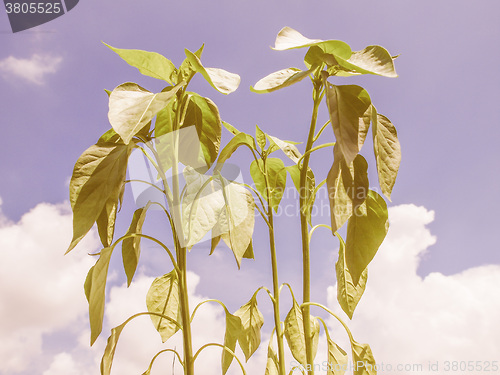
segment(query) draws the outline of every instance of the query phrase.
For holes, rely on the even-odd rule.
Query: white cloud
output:
[[[6,78],[14,77],[21,78],[27,81],[41,86],[44,82],[44,79],[47,74],[56,73],[62,61],[62,57],[56,56],[33,54],[31,58],[27,59],[10,56],[0,61],[0,73]]]
[[[71,255],[63,256],[70,241],[72,230],[71,216],[66,205],[40,204],[24,215],[18,223],[9,222],[1,214],[0,225],[0,273],[2,280],[0,284],[0,294],[2,301],[0,308],[0,358],[1,365],[0,374],[12,374],[30,369],[43,363],[43,343],[44,335],[63,330],[75,330],[76,334],[81,327],[81,322],[85,322],[86,301],[82,291],[82,281],[93,261],[85,254],[97,248],[97,238],[91,234]]]
[[[69,256],[61,257],[71,236],[71,216],[66,206],[42,204],[23,216],[19,223],[12,223],[0,217],[0,273],[5,281],[0,284],[0,295],[7,304],[0,305],[0,347],[1,375],[41,373],[45,375],[91,375],[99,372],[99,363],[111,328],[120,324],[131,315],[146,310],[145,296],[153,278],[139,273],[129,289],[124,285],[111,286],[106,307],[104,331],[94,346],[90,349],[86,302],[82,292],[82,284],[86,273],[93,260],[84,255],[99,245],[95,233]],[[352,320],[348,323],[358,341],[370,343],[378,364],[423,364],[423,375],[429,362],[440,361],[441,371],[447,360],[469,361],[495,360],[500,346],[500,328],[496,321],[500,305],[496,290],[500,282],[500,267],[492,265],[472,268],[459,274],[447,276],[435,272],[422,279],[416,272],[421,257],[436,240],[425,226],[433,220],[433,213],[421,207],[406,205],[391,208],[391,228],[386,241],[370,266],[368,288]],[[139,374],[146,370],[150,360],[159,350],[171,347],[182,353],[182,341],[180,331],[164,345],[147,315],[131,322],[124,330],[118,344],[112,373],[123,375]],[[195,350],[205,343],[223,341],[225,319],[221,306],[208,302],[199,309],[193,323],[193,345]],[[220,348],[209,348],[200,355],[196,364],[197,374],[220,375]],[[273,323],[268,319],[264,327],[263,342],[260,349],[245,366],[248,374],[264,373],[268,337]],[[47,336],[68,330],[75,339],[71,345],[58,345],[70,349],[48,351]],[[152,375],[169,372],[172,366],[172,354],[162,354],[154,364]],[[207,297],[195,293],[201,277],[189,272],[191,309]],[[339,324],[333,326],[332,337],[345,347],[346,337]],[[337,305],[334,287],[328,287],[329,305],[343,316]],[[322,335],[316,363],[323,363],[326,349]],[[241,374],[235,362],[227,375]],[[380,372],[385,374],[412,373],[394,370]],[[181,374],[181,368],[176,360],[175,374]],[[319,310],[313,309],[313,314],[323,315]],[[236,352],[243,359],[241,349]],[[288,306],[283,306],[283,316]],[[288,355],[288,364],[293,359]]]
[[[386,240],[369,268],[368,287],[349,325],[358,341],[369,343],[374,353],[377,363],[391,364],[393,368],[390,374],[409,373],[408,371],[397,371],[396,365],[422,365],[423,373],[437,373],[428,369],[429,361],[435,364],[438,360],[440,370],[444,369],[445,361],[489,361],[498,360],[498,349],[500,345],[500,326],[497,321],[500,308],[500,300],[497,289],[500,284],[500,266],[493,265],[471,268],[461,273],[447,276],[436,272],[422,278],[416,272],[421,257],[436,240],[425,226],[433,220],[434,213],[413,205],[403,205],[390,209],[391,227]],[[336,306],[336,288],[330,287],[328,293],[331,306]],[[335,311],[344,316],[339,308],[335,307]]]

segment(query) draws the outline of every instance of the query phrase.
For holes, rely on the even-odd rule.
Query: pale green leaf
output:
[[[257,149],[254,138],[248,134],[240,132],[234,136],[221,151],[218,158],[217,163],[217,167],[216,165],[215,171],[220,171],[222,168],[225,162],[240,146],[244,145],[248,147],[252,150],[256,150]]]
[[[197,243],[217,224],[220,214],[224,207],[225,201],[221,190],[222,188],[212,177],[198,173],[190,167],[186,167],[183,172],[186,183],[185,194],[182,203],[182,221],[186,240],[185,247],[191,247]],[[214,234],[217,238],[221,233]]]
[[[351,347],[352,351],[353,359],[352,358],[354,368],[353,375],[377,375],[377,365],[370,347],[368,344],[361,344],[351,339]]]
[[[331,224],[332,232],[335,232],[342,227],[352,214],[354,209],[363,203],[366,198],[369,185],[367,173],[368,166],[364,157],[358,154],[352,163],[348,166],[336,143],[334,147],[334,161],[327,177],[327,185],[330,202]]]
[[[91,277],[90,290],[88,299],[89,303],[89,316],[91,331],[91,346],[93,344],[102,331],[102,325],[104,313],[105,299],[105,293],[108,269],[112,251],[112,247],[108,247],[101,250],[99,258],[91,272],[89,270],[89,277]]]
[[[177,274],[174,270],[169,273],[155,279],[152,284],[146,296],[147,311],[161,314],[179,322],[180,311],[179,300],[179,291]],[[155,315],[151,315],[151,319],[156,330],[159,332],[163,342],[167,341],[179,328],[174,322]]]
[[[240,76],[236,74],[228,72],[222,69],[214,68],[208,68],[204,67],[200,60],[198,56],[185,48],[185,53],[189,62],[195,71],[203,75],[203,76],[207,81],[210,85],[220,92],[224,94],[228,94],[234,92],[238,88],[240,81]]]
[[[274,348],[273,347],[272,342],[272,338],[271,336],[268,346],[267,362],[266,364],[265,375],[278,375],[279,373],[279,362],[278,357]]]
[[[278,158],[267,158],[265,162],[261,159],[258,160],[259,164],[254,160],[250,166],[250,172],[256,188],[263,197],[267,200],[268,198],[268,189],[266,185],[265,175],[260,171],[263,169],[267,175],[269,185],[270,199],[270,206],[277,212],[278,207],[284,193],[286,184],[286,170],[283,161]]]
[[[348,360],[347,353],[327,336],[328,356],[328,360],[327,375],[343,375],[348,367]]]
[[[293,305],[286,317],[284,323],[284,334],[293,357],[301,364],[307,367],[306,349],[303,316],[301,309],[297,302],[293,298]],[[307,339],[312,341],[313,358],[316,356],[319,338],[319,330],[320,328],[317,319],[311,316],[310,322],[311,326],[311,337]]]
[[[215,178],[201,174],[188,166],[184,170],[184,175],[186,182],[185,194],[182,203],[182,223],[186,242],[184,246],[191,247],[202,239],[212,229],[212,237],[216,238],[220,236],[232,251],[239,266],[244,255],[252,256],[253,252],[249,247],[254,227],[254,204],[252,194],[237,183],[231,182],[219,175]],[[219,241],[215,240],[212,244],[212,251]]]
[[[331,40],[325,41],[318,39],[310,39],[305,37],[297,31],[289,27],[283,27],[278,34],[275,43],[274,50],[283,50],[315,46],[320,45],[337,55],[347,59],[351,56],[351,48],[344,42],[336,40]]]
[[[337,234],[340,242],[339,255],[336,263],[337,291],[337,299],[344,312],[352,319],[353,314],[356,307],[364,292],[366,285],[368,272],[367,268],[364,269],[358,282],[357,285],[354,284],[350,273],[345,261],[345,244],[342,238]]]
[[[267,137],[270,141],[270,143],[275,145],[281,149],[285,155],[289,158],[295,163],[297,163],[302,156],[302,155],[298,149],[294,144],[294,142],[286,141],[284,141],[278,138],[273,136],[267,135]]]
[[[338,64],[348,70],[363,74],[373,74],[393,78],[398,76],[395,70],[393,59],[389,52],[381,46],[371,45],[360,51],[353,51],[351,56],[347,59],[337,58]]]
[[[375,108],[372,106],[372,122],[373,144],[377,167],[379,183],[383,194],[390,200],[391,193],[397,176],[401,160],[401,150],[395,127],[387,117],[377,113]]]
[[[176,72],[176,69],[174,65],[171,61],[160,54],[141,50],[131,49],[121,49],[115,48],[105,43],[104,44],[115,52],[130,65],[136,67],[144,75],[167,81],[168,83],[173,84],[172,79],[172,74]]]
[[[245,255],[249,256],[248,249],[252,239],[255,221],[254,210],[255,212],[255,204],[252,194],[245,188],[235,183],[230,183],[223,178],[219,178],[221,185],[225,204],[220,213],[218,221],[214,228],[215,233],[221,236],[223,240],[232,251],[239,269],[241,265],[241,260]]]
[[[250,87],[250,90],[256,93],[266,93],[278,90],[282,88],[290,86],[298,82],[307,77],[310,73],[310,71],[303,71],[297,68],[288,68],[272,73],[258,81],[255,85]]]
[[[127,283],[129,287],[136,270],[141,252],[140,247],[141,237],[137,237],[125,238],[122,243],[122,256],[125,272],[127,276]],[[132,221],[126,234],[141,234],[147,211],[151,205],[149,201],[146,206],[138,209],[134,212]]]
[[[133,136],[137,134],[140,130],[148,124],[157,113],[168,105],[168,103],[176,97],[176,93],[183,85],[178,85],[167,91],[155,94],[148,91],[136,84],[128,82],[118,86],[113,91],[109,99],[109,107],[108,118],[113,128],[120,136],[127,145],[130,142]]]
[[[359,152],[365,140],[371,119],[370,118],[371,111],[370,110],[371,100],[366,90],[356,85],[348,85],[338,86],[332,85],[326,82],[326,100],[334,133],[338,144],[347,164],[351,163]]]
[[[116,327],[111,330],[111,334],[108,338],[106,347],[102,357],[100,367],[101,375],[111,375],[111,369],[116,348],[120,335],[124,328],[127,323],[126,322]]]
[[[77,244],[88,232],[99,217],[108,201],[117,202],[120,196],[121,187],[125,180],[127,163],[132,147],[121,144],[107,144],[105,145],[94,145],[89,148],[80,156],[75,165],[70,183],[70,201],[73,212],[73,238],[67,252],[74,248]]]
[[[356,211],[351,217],[348,222],[346,244],[346,264],[351,273],[354,285],[357,285],[363,271],[374,257],[378,249],[382,243],[387,233],[389,225],[387,206],[385,200],[376,192],[370,190],[364,203],[356,209]]]
[[[242,329],[242,325],[240,317],[230,314],[226,309],[226,329],[224,339],[224,346],[231,350],[234,354],[235,350],[237,341],[241,333]],[[229,367],[233,360],[233,356],[225,350],[223,350],[221,359],[222,369],[223,375],[226,374]]]
[[[240,309],[233,314],[241,319],[242,329],[241,333],[238,338],[238,341],[247,361],[260,346],[261,338],[261,328],[264,323],[264,319],[262,313],[258,310],[256,295],[254,295],[249,302],[239,308]]]
[[[257,141],[257,143],[261,149],[262,150],[264,150],[267,141],[266,140],[266,135],[256,124],[256,134],[255,138]]]
[[[297,31],[289,27],[283,27],[279,32],[276,38],[275,43],[274,50],[284,50],[296,48],[300,48],[310,46],[322,42],[322,40],[316,39],[310,39],[305,37]]]

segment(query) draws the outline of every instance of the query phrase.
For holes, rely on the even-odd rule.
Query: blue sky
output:
[[[162,53],[177,65],[184,59],[184,48],[195,50],[205,43],[202,60],[206,66],[217,67],[239,74],[242,78],[240,89],[228,96],[220,95],[200,78],[194,80],[192,89],[214,100],[219,107],[222,118],[243,131],[253,133],[256,123],[266,132],[284,139],[305,140],[311,111],[311,85],[306,80],[287,89],[264,95],[252,94],[247,88],[268,73],[291,66],[302,67],[303,51],[274,51],[269,49],[281,27],[290,26],[311,38],[344,40],[356,51],[370,44],[381,44],[393,54],[402,54],[395,62],[399,78],[357,77],[336,81],[354,83],[366,88],[379,111],[389,117],[398,130],[404,156],[390,206],[410,204],[435,212],[433,221],[423,218],[416,226],[425,224],[437,241],[427,243],[415,262],[420,278],[433,272],[452,277],[475,267],[500,264],[496,229],[500,207],[499,147],[499,128],[500,42],[499,3],[495,1],[368,1],[211,1],[171,2],[163,0],[137,1],[81,1],[70,13],[47,24],[16,34],[11,34],[6,12],[0,11],[0,121],[4,141],[0,150],[1,225],[27,229],[22,221],[30,210],[43,203],[57,206],[68,200],[68,180],[77,157],[109,128],[106,90],[128,81],[133,81],[152,91],[162,89],[161,83],[140,75],[100,42],[121,48],[136,48]],[[229,277],[234,277],[243,289],[240,295],[250,296],[255,285],[248,281],[256,274],[266,283],[268,268],[265,228],[258,224],[255,243],[264,249],[262,257],[253,263],[247,261],[238,273],[231,257],[222,250],[218,257],[206,258],[204,249],[190,257],[190,266],[201,279],[197,292],[207,296],[212,288],[222,295]],[[314,242],[313,265],[318,275],[317,299],[326,299],[325,286],[334,284],[333,267],[337,244],[328,233],[319,233]],[[297,218],[284,218],[277,230],[283,263],[282,279],[299,284],[300,264],[293,259],[293,254],[299,254],[297,231],[290,230]],[[331,164],[331,150],[324,150],[311,160],[318,180],[323,179]],[[146,277],[163,272],[153,248],[152,262],[144,264]],[[134,207],[126,204],[117,229],[118,233],[126,231]],[[233,161],[244,169],[251,159],[239,150]],[[235,309],[243,302],[238,291],[226,290]],[[363,151],[372,167],[374,162],[368,146]],[[324,265],[322,257],[331,257],[330,272]],[[150,221],[148,229],[158,230],[159,224]],[[326,105],[319,120],[326,120]],[[372,175],[370,184],[376,186],[376,178]],[[59,216],[68,218],[62,207]],[[117,274],[117,286],[124,276]],[[226,273],[226,278],[212,276]],[[223,143],[230,138],[224,133]]]

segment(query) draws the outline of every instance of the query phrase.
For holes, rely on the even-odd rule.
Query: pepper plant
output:
[[[165,343],[178,331],[182,330],[183,348],[182,354],[169,347],[156,354],[144,374],[149,374],[158,355],[164,352],[174,352],[187,375],[195,374],[195,361],[202,350],[214,346],[221,348],[221,373],[226,374],[234,359],[244,375],[244,363],[234,354],[238,343],[247,361],[260,346],[264,318],[257,305],[257,295],[261,290],[267,293],[273,306],[274,326],[269,343],[265,375],[282,375],[295,372],[314,374],[314,361],[322,325],[327,341],[328,375],[344,374],[348,363],[348,353],[334,342],[323,317],[311,316],[311,307],[318,307],[338,320],[349,336],[355,375],[376,374],[375,360],[368,344],[359,344],[353,337],[345,321],[326,307],[311,300],[310,239],[319,227],[327,227],[339,241],[339,252],[336,264],[337,300],[350,320],[366,286],[368,265],[375,255],[388,230],[388,214],[385,199],[369,187],[367,160],[359,153],[371,127],[376,167],[381,192],[389,199],[396,179],[401,156],[396,130],[388,118],[378,113],[366,90],[356,85],[340,85],[330,82],[338,77],[372,74],[395,78],[394,58],[381,46],[370,46],[355,52],[343,41],[309,39],[287,26],[277,35],[274,50],[305,48],[305,69],[289,68],[271,74],[257,82],[250,90],[259,93],[268,93],[289,86],[309,77],[312,83],[312,115],[304,151],[300,152],[295,142],[282,140],[263,131],[257,125],[255,136],[240,131],[222,120],[214,101],[186,90],[193,76],[199,72],[213,88],[224,94],[232,93],[239,85],[240,77],[221,69],[206,68],[201,61],[203,47],[194,53],[185,50],[186,58],[178,68],[164,56],[151,52],[109,47],[128,63],[145,75],[165,81],[168,85],[160,93],[153,93],[134,83],[124,83],[109,92],[109,118],[112,128],[82,154],[75,166],[70,186],[70,200],[74,216],[74,235],[68,252],[96,225],[103,247],[85,282],[85,292],[88,300],[92,345],[101,333],[104,312],[106,280],[111,254],[120,244],[128,286],[132,282],[139,261],[141,240],[153,241],[164,249],[172,264],[172,270],[154,280],[146,297],[148,311],[136,314],[119,326],[112,329],[101,363],[101,374],[109,374],[119,336],[129,321],[147,314]],[[271,290],[260,285],[248,302],[234,313],[230,313],[222,301],[207,300],[190,310],[186,275],[188,250],[210,235],[212,254],[221,239],[232,250],[239,268],[242,258],[253,258],[252,237],[256,212],[268,227],[270,258],[273,284]],[[298,302],[290,285],[278,279],[278,261],[275,237],[275,219],[287,182],[288,174],[299,193],[301,235],[302,239],[303,294]],[[226,329],[224,343],[208,343],[199,348],[192,348],[191,323],[198,309],[206,302],[219,303],[225,311]],[[115,220],[127,183],[144,183],[159,194],[160,199],[151,199],[136,210],[127,233],[115,241],[114,236]],[[249,167],[253,185],[239,183],[224,176],[224,164],[241,145],[249,150],[254,159]],[[164,213],[172,238],[173,248],[141,231],[150,207],[157,207]],[[127,180],[126,174],[129,157],[133,149],[142,152],[157,173],[157,181],[141,181]],[[333,149],[332,168],[318,185],[309,161],[316,150],[328,147]],[[327,184],[332,223],[313,223],[312,211],[318,190]],[[283,321],[279,295],[285,286],[292,296],[292,303]],[[323,100],[330,119],[317,131],[318,112]],[[233,135],[230,141],[220,150],[222,125]],[[334,141],[318,144],[325,130],[332,126]],[[284,352],[289,349],[299,365],[288,369]],[[347,223],[347,233],[345,241],[337,231]],[[270,154],[281,151],[285,161]]]

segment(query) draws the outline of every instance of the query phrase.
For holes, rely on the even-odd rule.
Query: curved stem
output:
[[[224,309],[226,313],[230,313],[229,312],[224,304],[220,301],[216,299],[208,299],[201,302],[196,306],[191,315],[190,321],[192,322],[194,318],[196,311],[204,304],[210,302],[215,302],[221,305]]]
[[[309,242],[308,215],[306,208],[307,202],[307,196],[304,194],[300,194],[300,217],[302,244],[303,266],[303,303],[310,302],[310,255]],[[307,173],[314,137],[318,111],[322,96],[323,83],[320,79],[313,79],[314,88],[313,93],[313,110],[306,148],[300,173],[300,187],[302,192],[306,190]],[[314,360],[311,339],[310,308],[306,305],[303,312],[303,321],[305,340],[307,365],[311,368],[310,374],[314,375]]]
[[[135,182],[139,182],[147,184],[154,188],[155,188],[164,194],[166,194],[165,190],[164,190],[160,188],[154,184],[143,180],[133,179],[129,180],[124,181],[124,183]]]
[[[330,123],[331,121],[332,120],[328,120],[322,127],[318,132],[314,138],[313,139],[313,143],[315,143],[319,137],[320,137],[322,133]]]
[[[331,142],[331,143],[322,144],[308,150],[301,156],[297,162],[298,165],[304,158],[308,156],[313,152],[323,148],[336,146],[335,145],[335,142]]]
[[[319,227],[323,227],[331,230],[331,227],[325,224],[320,224],[316,225],[310,230],[309,235],[309,241],[311,240],[312,236],[316,229],[321,228]]]
[[[179,268],[177,263],[174,258],[172,253],[165,244],[153,237],[140,233],[130,233],[121,237],[114,242],[111,246],[111,251],[113,251],[117,244],[122,241],[128,238],[137,237],[145,238],[150,240],[156,243],[162,247],[167,253],[168,254],[173,265],[177,273],[178,271],[179,273]],[[96,254],[90,254],[93,255],[98,255]]]
[[[178,352],[173,349],[168,348],[160,351],[153,357],[151,361],[147,371],[151,371],[152,368],[155,360],[156,360],[157,357],[163,353],[168,352],[173,352],[174,354],[178,359],[182,367],[183,366],[184,366],[183,362]]]
[[[238,363],[239,364],[242,371],[243,375],[247,375],[243,365],[239,359],[232,350],[225,346],[221,344],[215,343],[210,343],[203,345],[195,354],[192,361],[196,360],[197,356],[201,353],[201,351],[208,347],[213,346],[221,347],[224,350],[233,356],[233,357]]]
[[[344,328],[347,333],[349,337],[350,341],[354,341],[354,339],[350,330],[348,327],[339,316],[326,307],[318,303],[310,302],[306,302],[308,303],[304,303],[300,306],[301,310],[303,307],[304,309],[310,306],[315,306],[319,307],[323,309],[339,321]]]

